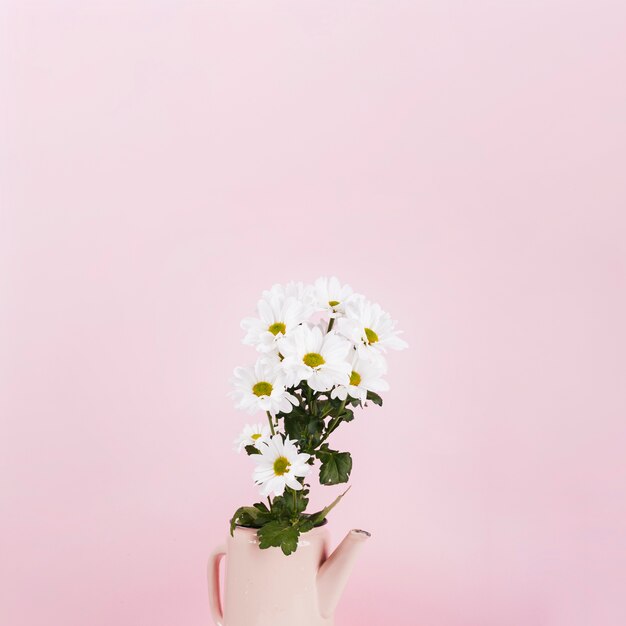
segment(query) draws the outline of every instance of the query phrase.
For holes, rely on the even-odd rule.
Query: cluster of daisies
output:
[[[254,365],[235,368],[233,381],[236,406],[251,413],[266,413],[267,421],[246,426],[234,445],[238,451],[246,451],[256,462],[253,477],[263,496],[282,497],[287,488],[295,492],[303,490],[304,479],[311,470],[315,459],[324,460],[334,453],[324,442],[341,421],[351,419],[350,406],[359,406],[389,389],[384,379],[387,369],[385,354],[389,350],[401,350],[407,346],[391,317],[377,304],[369,301],[336,278],[321,277],[312,286],[293,282],[286,285],[275,285],[263,294],[257,305],[257,316],[243,319],[244,343],[256,348],[259,357]],[[326,471],[324,485],[343,481],[331,472],[341,467],[341,453],[336,453],[333,466]]]

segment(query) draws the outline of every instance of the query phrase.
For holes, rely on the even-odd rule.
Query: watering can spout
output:
[[[318,595],[321,615],[326,619],[332,616],[339,601],[353,568],[357,556],[363,544],[371,536],[367,531],[355,529],[350,531],[335,550],[320,567],[317,576]]]

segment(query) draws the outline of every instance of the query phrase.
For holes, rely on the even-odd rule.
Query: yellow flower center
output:
[[[349,384],[353,386],[358,386],[361,382],[361,377],[359,373],[355,371],[352,371],[350,378]]]
[[[276,476],[281,476],[288,472],[291,464],[287,458],[283,456],[279,456],[274,462],[273,468]]]
[[[367,338],[369,344],[371,344],[375,343],[379,341],[378,335],[372,329],[368,328],[364,328],[364,331]]]
[[[267,396],[271,395],[273,388],[270,383],[262,381],[255,384],[252,389],[253,394],[259,397],[263,396]]]
[[[251,439],[255,441],[259,439],[262,436],[261,433],[255,433],[251,435]]]
[[[312,368],[316,368],[324,364],[325,360],[321,354],[315,353],[306,353],[303,358],[303,362],[308,366]]]
[[[286,325],[282,322],[275,322],[268,327],[268,331],[271,333],[275,336],[280,333],[285,334],[286,332]]]
[[[339,301],[331,300],[328,302],[329,306],[334,307],[338,306],[340,303]]]

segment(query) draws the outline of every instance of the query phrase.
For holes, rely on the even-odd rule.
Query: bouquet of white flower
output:
[[[377,304],[370,302],[334,277],[317,279],[313,286],[296,283],[277,285],[264,292],[257,306],[258,317],[244,319],[241,326],[246,332],[244,343],[254,346],[260,354],[255,366],[235,368],[233,396],[237,407],[251,412],[262,411],[267,414],[267,424],[247,425],[234,444],[239,452],[243,450],[257,462],[252,478],[268,501],[238,508],[231,520],[231,535],[236,525],[258,529],[259,548],[280,547],[286,556],[297,550],[298,536],[321,524],[342,496],[319,512],[307,514],[309,486],[306,480],[315,462],[319,460],[319,481],[323,486],[348,482],[352,467],[351,453],[331,449],[327,442],[330,436],[342,423],[354,420],[354,409],[370,401],[379,406],[383,404],[379,393],[389,389],[383,377],[387,370],[385,355],[388,349],[402,349],[407,346],[389,315]]]

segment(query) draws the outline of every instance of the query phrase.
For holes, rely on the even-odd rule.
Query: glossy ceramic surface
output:
[[[347,581],[358,549],[370,535],[364,531],[352,530],[329,558],[327,554],[329,532],[322,526],[302,535],[296,552],[287,557],[277,548],[259,549],[255,529],[236,527],[233,538],[229,536],[226,543],[215,550],[210,559],[208,569],[210,605],[213,618],[217,626],[333,626],[332,615]],[[220,580],[219,563],[226,557],[223,607],[220,598]]]

